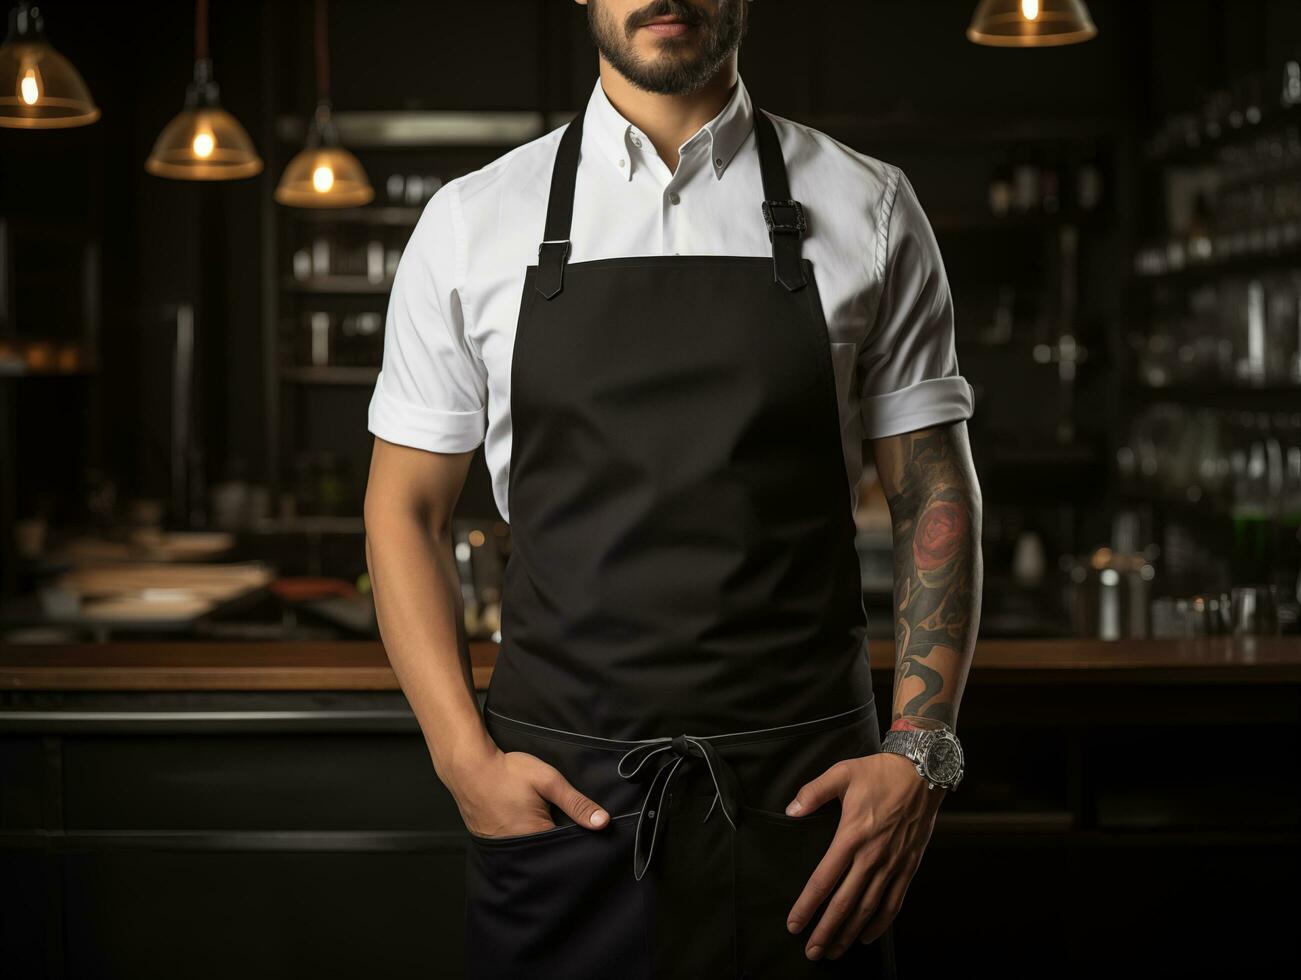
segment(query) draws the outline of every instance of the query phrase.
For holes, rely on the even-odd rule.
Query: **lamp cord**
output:
[[[196,62],[209,59],[208,38],[208,5],[207,0],[196,0],[195,25],[195,52]]]
[[[326,0],[315,0],[315,49],[317,92],[318,103],[329,101],[329,76],[327,26],[327,5]]]

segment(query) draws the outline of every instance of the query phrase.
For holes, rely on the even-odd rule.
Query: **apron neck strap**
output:
[[[786,167],[775,127],[765,111],[755,106],[754,118],[765,199],[760,206],[768,228],[774,262],[774,281],[781,283],[787,290],[794,291],[806,285],[805,272],[800,250],[801,240],[806,227],[805,213],[800,202],[791,198]]]
[[[779,140],[771,120],[763,110],[755,107],[753,117],[764,195],[761,210],[768,229],[774,260],[774,280],[789,290],[801,288],[807,282],[799,245],[806,226],[804,211],[799,201],[791,199],[787,171]],[[548,300],[562,289],[564,266],[569,254],[574,192],[585,111],[577,114],[562,133],[553,165],[543,241],[540,245],[536,288]]]

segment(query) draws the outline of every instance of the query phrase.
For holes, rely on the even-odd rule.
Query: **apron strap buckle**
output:
[[[770,241],[774,232],[786,232],[801,235],[807,228],[805,212],[799,200],[764,200],[761,205],[765,221],[768,226]]]
[[[536,288],[547,300],[553,297],[562,289],[564,268],[570,249],[570,239],[561,240],[544,240],[539,246],[539,258]]]
[[[806,217],[801,202],[792,199],[788,200],[764,200],[761,206],[773,251],[774,265],[774,281],[781,283],[786,289],[793,291],[806,285],[806,278],[800,254],[800,242],[807,225]]]

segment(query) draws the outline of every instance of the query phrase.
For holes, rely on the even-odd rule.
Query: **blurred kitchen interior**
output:
[[[390,277],[423,205],[443,183],[568,120],[591,89],[596,57],[570,4],[503,0],[467,4],[330,0],[327,78],[317,75],[311,3],[213,3],[208,41],[221,103],[247,131],[262,168],[244,179],[195,181],[153,175],[144,165],[194,75],[196,10],[188,3],[53,2],[40,6],[48,39],[81,75],[102,116],[88,126],[0,130],[0,636],[16,642],[116,639],[341,639],[378,636],[365,571],[361,509],[371,442],[365,412],[380,358]],[[1301,511],[1301,5],[1291,0],[1089,0],[1098,37],[1072,46],[1019,49],[972,44],[965,35],[975,0],[765,0],[754,5],[740,69],[757,103],[904,168],[937,230],[955,298],[959,360],[977,395],[970,431],[985,502],[983,638],[1184,636],[1218,632],[1297,632]],[[338,134],[374,189],[371,203],[328,209],[278,204],[273,192],[308,131],[321,82],[327,82]],[[495,510],[481,453],[457,512],[458,553],[472,637],[492,638],[509,531]],[[869,468],[858,512],[865,595],[874,636],[891,636],[889,513]]]

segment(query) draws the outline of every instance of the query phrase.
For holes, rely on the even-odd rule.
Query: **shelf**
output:
[[[1040,145],[1051,142],[1105,140],[1124,132],[1129,124],[1127,117],[1105,114],[1066,113],[1018,114],[1014,117],[1004,113],[979,114],[967,113],[944,114],[922,113],[901,107],[891,112],[872,115],[817,113],[801,119],[803,123],[837,138],[847,137],[873,144],[905,144],[968,147],[974,144],[1029,143]]]
[[[1276,182],[1280,180],[1301,176],[1301,160],[1278,165],[1260,172],[1233,173],[1220,178],[1216,188],[1217,196],[1239,188]]]
[[[1229,277],[1255,275],[1278,269],[1289,269],[1301,264],[1301,230],[1290,236],[1285,236],[1280,232],[1280,241],[1277,247],[1252,254],[1239,255],[1207,263],[1196,263],[1173,270],[1155,273],[1132,270],[1134,280],[1155,284],[1182,285],[1206,283]]]
[[[1038,466],[1055,469],[1064,466],[1093,466],[1098,464],[1101,458],[1096,446],[1090,443],[1056,444],[1021,447],[996,444],[981,448],[980,454],[982,462],[995,466],[1019,469]]]
[[[302,221],[316,223],[323,223],[332,221],[380,226],[409,228],[415,226],[424,210],[423,206],[387,206],[354,207],[333,209],[311,208],[296,208],[291,211],[292,216]]]
[[[1197,146],[1181,146],[1161,152],[1144,152],[1144,161],[1149,165],[1159,166],[1188,165],[1214,162],[1224,150],[1250,146],[1264,135],[1280,131],[1289,123],[1301,122],[1301,106],[1275,108],[1267,112],[1259,123],[1229,130],[1217,139],[1200,142]]]
[[[815,114],[803,122],[829,134],[849,135],[874,142],[965,146],[972,143],[1037,142],[1107,138],[1123,131],[1128,120],[1118,116],[1051,113],[1011,120],[1005,115],[936,117],[902,109],[884,114]],[[460,146],[517,146],[562,126],[577,115],[577,108],[546,113],[538,110],[495,110],[465,111],[445,110],[337,111],[331,114],[343,143],[353,148]],[[300,144],[306,135],[306,116],[287,115],[277,118],[277,136],[288,144]]]
[[[259,520],[250,527],[239,529],[238,533],[271,534],[357,534],[364,533],[364,518],[360,516],[324,516],[304,515],[299,517],[285,518],[266,518]]]
[[[1301,404],[1301,384],[1277,383],[1257,386],[1241,384],[1226,380],[1209,379],[1205,381],[1176,382],[1168,385],[1157,385],[1142,383],[1131,385],[1130,389],[1138,399],[1151,402],[1163,401],[1205,407],[1237,408],[1264,411],[1299,411]]]
[[[1130,507],[1146,508],[1184,520],[1224,522],[1233,518],[1233,512],[1212,498],[1203,497],[1199,499],[1181,499],[1154,489],[1132,485],[1120,476],[1116,493],[1117,500]]]
[[[291,277],[285,277],[282,282],[282,287],[289,292],[312,294],[386,294],[392,290],[393,279],[385,279],[378,282],[373,281],[364,276],[340,276],[315,277],[304,280],[298,280]]]
[[[932,227],[938,234],[1011,232],[1054,232],[1066,227],[1074,227],[1080,230],[1089,230],[1101,224],[1106,219],[1102,209],[1091,211],[1071,211],[1051,213],[1039,212],[1014,212],[1001,216],[987,212],[965,213],[950,213],[938,212],[929,218]]]
[[[306,385],[345,386],[369,386],[374,384],[380,369],[375,366],[304,366],[285,368],[281,373],[282,378],[287,382]]]
[[[342,143],[352,148],[447,146],[490,146],[513,147],[538,137],[573,118],[577,111],[546,114],[538,110],[426,111],[394,111],[335,111],[332,117]],[[277,118],[277,136],[287,143],[298,144],[306,137],[306,116],[288,115]]]

